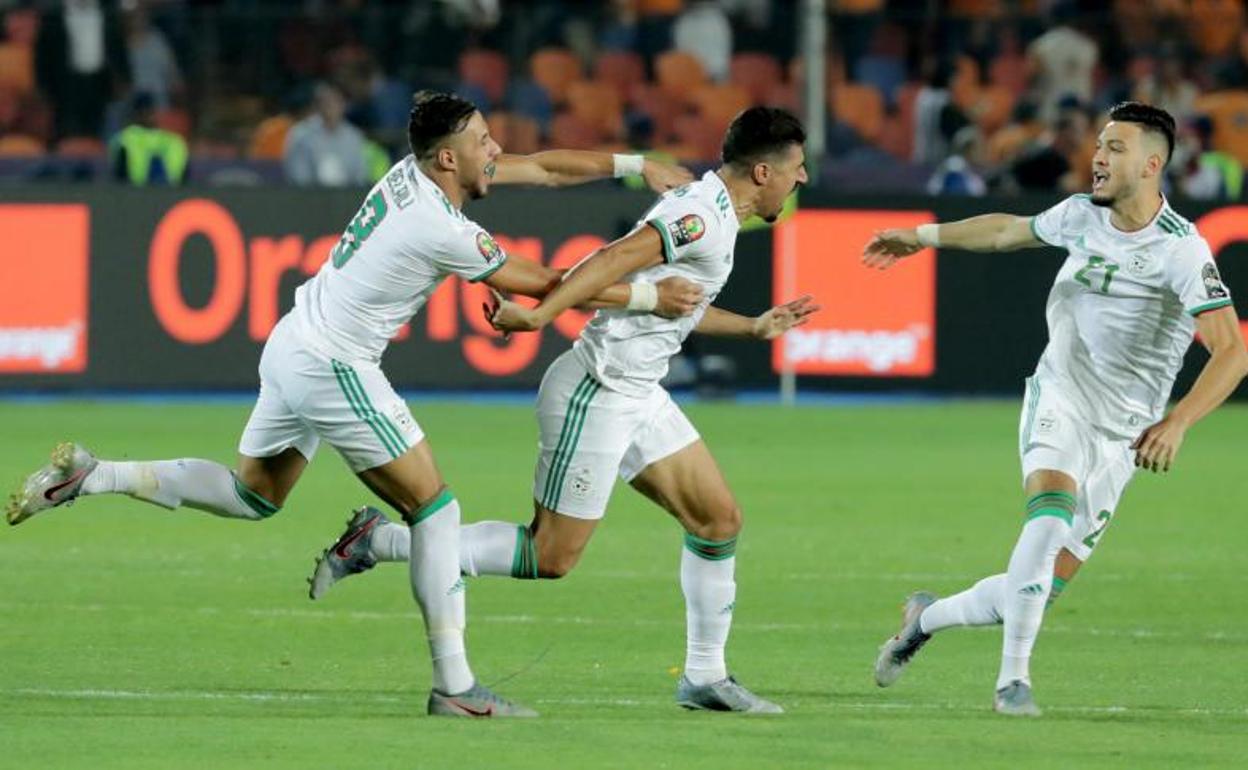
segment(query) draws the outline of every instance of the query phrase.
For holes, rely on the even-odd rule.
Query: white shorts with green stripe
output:
[[[1030,474],[1039,470],[1059,471],[1072,477],[1077,482],[1076,509],[1067,548],[1082,561],[1088,560],[1111,521],[1119,501],[1135,470],[1131,439],[1112,434],[1097,427],[1085,416],[1089,410],[1080,408],[1080,399],[1063,391],[1059,385],[1037,376],[1027,380],[1019,431],[1021,464],[1024,484]]]
[[[322,438],[337,450],[355,473],[390,463],[424,438],[404,401],[396,393],[378,366],[370,364],[350,364],[330,359],[308,349],[285,323],[279,323],[266,343],[260,364],[261,391],[239,443],[239,453],[251,457],[270,457],[292,447],[311,460]]]
[[[596,519],[603,517],[617,476],[628,482],[648,466],[699,440],[698,432],[666,391],[657,385],[646,397],[634,397],[610,390],[595,380],[571,349],[553,362],[542,379],[537,405],[540,440],[540,454],[535,474],[534,499],[545,508],[577,518]]]

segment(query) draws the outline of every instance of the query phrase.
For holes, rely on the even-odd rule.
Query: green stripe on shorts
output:
[[[371,428],[388,454],[395,460],[407,450],[406,444],[395,426],[386,418],[374,409],[356,373],[353,368],[334,359],[331,364],[341,389],[356,416]]]
[[[556,511],[562,492],[561,487],[577,447],[587,414],[589,405],[601,386],[596,380],[587,374],[578,386],[570,402],[561,434],[560,441],[552,461],[544,491],[542,505],[549,510]]]

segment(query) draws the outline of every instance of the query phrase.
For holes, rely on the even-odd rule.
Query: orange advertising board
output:
[[[0,373],[79,373],[85,371],[87,363],[89,234],[88,205],[0,205]]]
[[[802,210],[775,229],[773,294],[776,304],[809,293],[824,307],[806,323],[773,342],[772,363],[774,372],[784,372],[787,364],[798,375],[928,377],[935,371],[935,313],[936,279],[934,250],[926,249],[883,271],[865,268],[860,261],[862,250],[877,230],[915,226],[935,221],[928,211]]]

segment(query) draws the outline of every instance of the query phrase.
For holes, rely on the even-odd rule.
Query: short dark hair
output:
[[[408,137],[412,152],[418,161],[427,159],[438,144],[446,137],[462,130],[477,108],[472,103],[454,94],[429,90],[423,90],[413,95],[413,105],[409,114]]]
[[[721,154],[723,163],[743,169],[785,150],[789,145],[805,143],[806,134],[799,119],[785,109],[757,106],[745,110],[734,118],[724,138]]]
[[[1134,101],[1127,101],[1114,105],[1109,114],[1109,120],[1135,123],[1145,131],[1161,134],[1166,141],[1167,153],[1162,164],[1167,163],[1174,152],[1176,127],[1174,118],[1164,109],[1146,103]]]

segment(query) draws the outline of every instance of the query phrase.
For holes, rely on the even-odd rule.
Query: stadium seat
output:
[[[875,88],[851,83],[844,83],[832,86],[828,93],[828,107],[838,121],[851,127],[863,139],[869,142],[875,142],[882,128],[884,117],[884,108],[883,97]]]
[[[1248,165],[1248,91],[1230,90],[1204,94],[1196,100],[1195,111],[1200,114],[1208,115],[1214,124],[1214,132],[1212,142],[1215,149],[1227,152],[1235,157],[1241,164]]]
[[[1,43],[0,48],[0,88],[9,89],[21,94],[29,93],[34,87],[33,55],[31,46],[15,43]]]
[[[6,39],[10,42],[33,47],[38,33],[39,25],[39,14],[35,8],[15,8],[4,14],[4,27]]]
[[[730,67],[729,82],[745,90],[749,96],[751,104],[758,105],[767,103],[772,88],[784,79],[780,63],[772,56],[764,53],[750,52],[736,54],[731,58]]]
[[[37,157],[46,153],[42,142],[35,138],[19,134],[8,134],[0,138],[0,156],[9,157]]]
[[[721,133],[727,129],[733,118],[752,104],[750,94],[743,88],[730,84],[721,85],[704,85],[692,94],[691,100],[696,106],[699,114],[714,128]]]
[[[614,89],[603,83],[587,81],[576,81],[569,85],[567,91],[567,101],[570,112],[585,122],[595,126],[608,137],[619,137],[622,129],[622,108],[621,97]]]
[[[155,123],[158,128],[178,134],[184,138],[190,137],[191,123],[190,117],[186,110],[175,108],[159,110],[155,115]]]
[[[685,114],[677,118],[675,130],[678,145],[685,147],[686,157],[691,152],[696,156],[696,160],[703,162],[711,162],[719,157],[723,136],[722,130],[698,114]]]
[[[257,159],[279,159],[283,157],[286,137],[293,123],[292,119],[284,113],[264,119],[257,127],[252,135],[248,151],[249,157]]]
[[[529,63],[531,76],[547,93],[554,105],[561,105],[566,101],[568,87],[573,83],[582,79],[583,69],[580,60],[570,51],[560,48],[543,48],[535,52],[530,58]]]
[[[601,131],[595,126],[584,121],[570,112],[564,112],[556,115],[552,121],[550,131],[548,145],[553,148],[566,149],[592,149],[604,141],[604,137]]]
[[[655,144],[669,142],[674,135],[676,118],[682,113],[683,106],[677,99],[657,86],[644,86],[639,88],[634,100],[634,105],[637,111],[649,118],[653,125],[652,140]]]
[[[481,88],[493,106],[501,103],[506,92],[509,75],[509,68],[506,58],[498,52],[484,49],[474,49],[463,52],[460,56],[458,63],[458,75],[461,81]]]
[[[787,109],[795,113],[801,113],[801,93],[797,84],[792,82],[777,82],[769,89],[766,99],[766,105]]]
[[[707,77],[704,68],[697,58],[690,54],[678,51],[667,51],[655,58],[655,79],[660,89],[679,100],[686,101],[695,90],[707,82]]]
[[[92,137],[69,137],[60,141],[56,147],[56,155],[63,158],[94,159],[105,155],[105,145],[99,140]]]
[[[593,76],[595,81],[610,85],[626,102],[633,98],[638,87],[645,83],[646,78],[644,62],[637,53],[629,51],[605,51],[598,56],[593,65]]]
[[[518,154],[529,154],[540,150],[540,132],[537,122],[531,118],[522,114],[498,111],[490,114],[486,119],[491,135],[502,147],[504,152]]]

